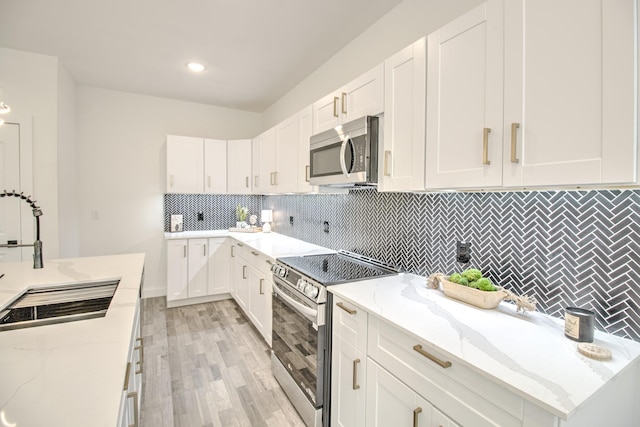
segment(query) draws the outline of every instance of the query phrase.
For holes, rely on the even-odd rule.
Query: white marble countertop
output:
[[[334,253],[335,251],[324,247],[309,243],[274,232],[268,233],[253,233],[231,232],[225,230],[211,230],[209,231],[164,232],[165,240],[180,239],[188,239],[218,237],[230,237],[238,241],[246,244],[252,248],[272,258],[291,256],[298,256],[319,254]]]
[[[0,308],[27,288],[55,284],[70,284],[78,282],[120,278],[120,282],[105,317],[21,329],[0,331],[0,424],[8,426],[62,426],[67,427],[116,426],[133,325],[144,265],[144,254],[123,255],[54,260],[44,260],[44,269],[34,270],[31,263],[0,263],[0,272],[5,274],[0,280]]]
[[[484,310],[447,298],[441,291],[427,288],[425,278],[409,274],[400,275],[333,286],[328,289],[334,294],[346,299],[373,315],[404,329],[418,338],[434,345],[450,356],[450,360],[462,363],[557,416],[567,419],[598,390],[633,364],[640,364],[640,343],[596,331],[594,343],[608,348],[614,357],[608,361],[597,361],[581,355],[577,350],[577,343],[564,336],[564,321],[538,312],[517,313],[514,305],[503,302],[495,310]]]

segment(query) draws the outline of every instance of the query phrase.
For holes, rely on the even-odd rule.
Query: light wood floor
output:
[[[144,344],[143,393],[141,416],[141,427],[278,426],[305,426],[271,373],[268,347],[259,334],[248,321],[236,303],[232,300],[167,309],[164,297],[142,300],[142,333]]]

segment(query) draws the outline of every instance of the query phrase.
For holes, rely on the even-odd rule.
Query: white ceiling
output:
[[[261,112],[310,74],[355,37],[403,0],[18,0],[0,0],[0,46],[58,57],[78,84],[241,109],[249,111]],[[207,67],[206,72],[196,75],[184,68],[188,61],[199,61]]]

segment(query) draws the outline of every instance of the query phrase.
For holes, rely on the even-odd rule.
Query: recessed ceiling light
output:
[[[195,62],[191,62],[187,64],[187,68],[192,71],[195,72],[201,72],[205,70],[205,66],[199,63]]]

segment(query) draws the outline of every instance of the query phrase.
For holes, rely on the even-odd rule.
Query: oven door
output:
[[[274,276],[274,282],[272,300],[272,348],[274,354],[312,405],[316,408],[321,408],[323,401],[323,375],[325,351],[325,345],[324,304],[316,305],[296,295],[295,291],[291,290]]]

